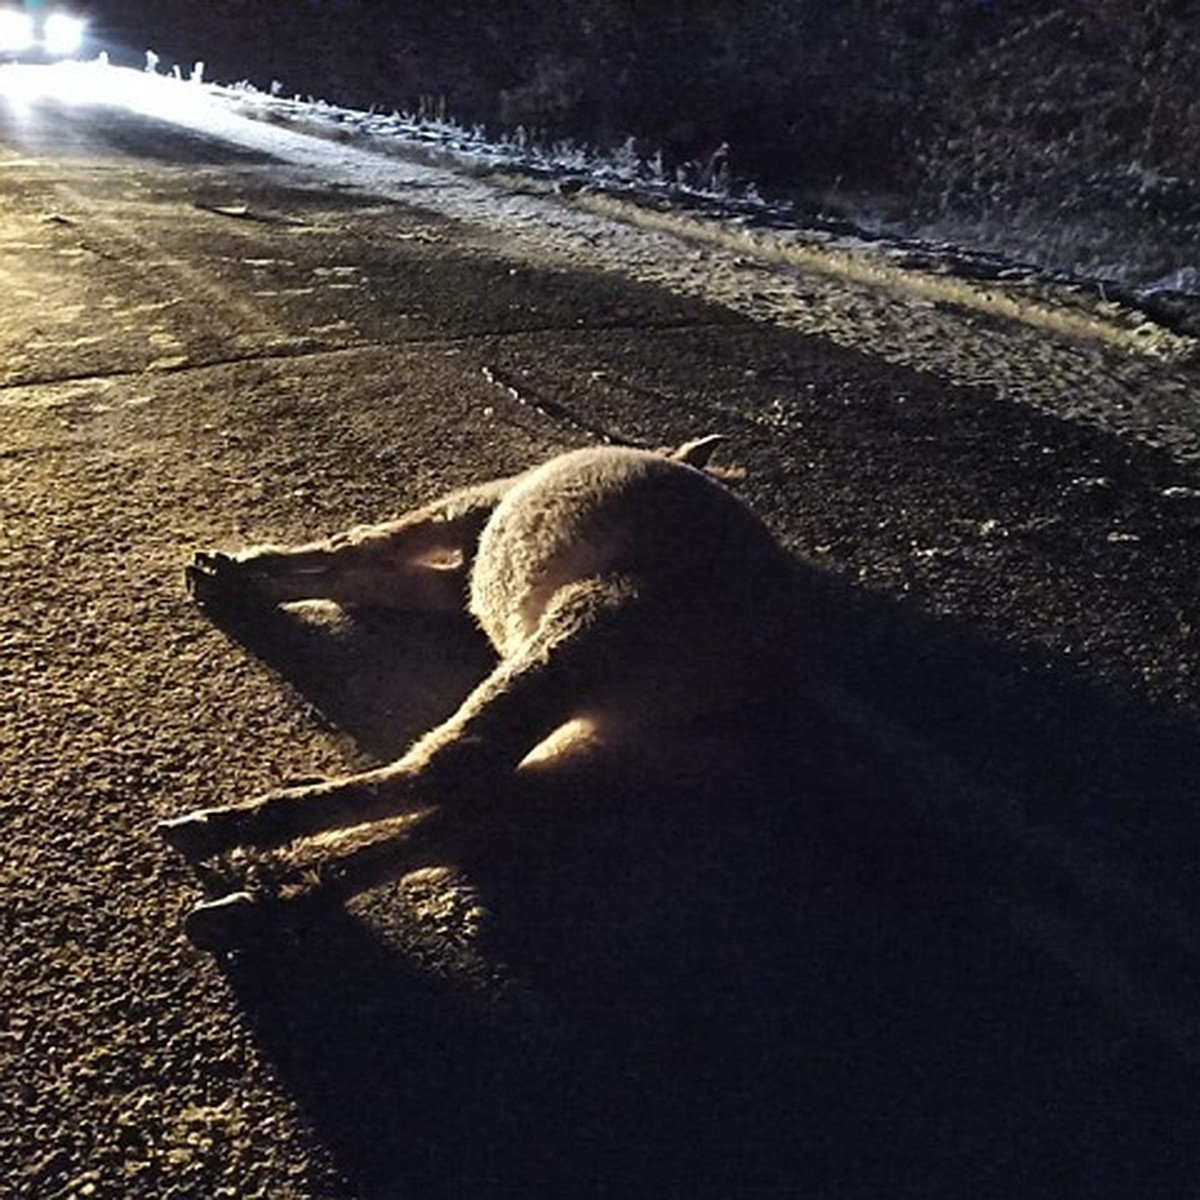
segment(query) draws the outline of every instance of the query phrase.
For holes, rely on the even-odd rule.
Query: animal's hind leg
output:
[[[462,610],[465,600],[466,577],[482,527],[511,482],[500,480],[454,493],[392,521],[376,525],[358,527],[323,540],[291,547],[257,546],[232,554],[199,551],[185,573],[189,589],[201,604],[217,604],[236,595],[248,595],[270,604],[312,599],[332,600],[342,605],[413,610]]]
[[[283,921],[291,928],[315,907],[317,911],[343,901],[364,890],[398,879],[414,870],[446,861],[447,845],[463,848],[462,830],[456,830],[452,842],[446,835],[446,816],[442,810],[434,810],[415,817],[395,817],[307,842],[274,856],[272,888],[264,892],[260,882],[253,891],[239,890],[195,907],[184,920],[184,933],[195,946],[212,951],[232,950],[267,936]]]
[[[507,778],[528,753],[578,712],[589,682],[602,674],[611,661],[613,635],[618,635],[629,596],[626,590],[612,582],[588,581],[563,589],[544,615],[539,627],[517,654],[505,660],[467,698],[454,715],[421,738],[396,762],[366,773],[278,791],[247,804],[200,810],[160,824],[165,839],[192,860],[204,859],[239,844],[273,847],[295,839],[439,805],[461,809],[484,803],[495,793],[495,780]]]

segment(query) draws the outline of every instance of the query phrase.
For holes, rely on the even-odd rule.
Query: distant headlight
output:
[[[35,38],[34,22],[31,16],[19,11],[4,9],[0,11],[0,53],[19,53],[28,49],[34,44]]]
[[[86,26],[86,22],[80,18],[61,13],[54,13],[47,17],[44,30],[44,46],[47,53],[55,57],[66,57],[76,54],[83,45]]]

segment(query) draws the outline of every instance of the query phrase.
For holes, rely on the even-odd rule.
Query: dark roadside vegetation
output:
[[[696,182],[746,187],[794,200],[804,210],[883,220],[899,230],[935,229],[957,240],[1062,270],[1111,276],[1120,265],[1121,282],[1197,291],[1195,248],[1200,230],[1200,104],[1194,82],[1200,75],[1200,6],[1190,0],[1096,0],[1083,6],[1040,0],[846,0],[668,0],[651,6],[627,0],[512,0],[503,4],[433,0],[208,0],[115,0],[105,5],[99,36],[137,56],[152,46],[167,66],[205,60],[208,78],[309,95],[343,105],[440,114],[499,133],[519,129],[546,141],[567,138],[606,150],[629,142],[648,164]]]

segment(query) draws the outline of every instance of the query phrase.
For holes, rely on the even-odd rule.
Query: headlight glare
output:
[[[83,45],[85,30],[85,22],[80,18],[60,13],[54,13],[46,18],[44,39],[46,52],[56,57],[65,57],[77,53]]]
[[[20,11],[4,9],[0,11],[0,52],[11,53],[18,53],[26,50],[34,43],[35,37],[34,23],[32,17]]]

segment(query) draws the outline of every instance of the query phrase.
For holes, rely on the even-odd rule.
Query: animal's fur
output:
[[[242,805],[199,810],[161,824],[165,838],[190,859],[202,860],[239,845],[274,847],[331,830],[363,827],[330,853],[323,875],[350,893],[423,863],[440,824],[481,803],[523,764],[556,762],[600,740],[654,746],[763,697],[777,676],[787,558],[758,518],[704,469],[716,439],[701,439],[668,454],[600,446],[563,454],[523,474],[456,492],[396,520],[294,548],[256,547],[236,554],[198,553],[187,575],[198,598],[248,594],[270,604],[323,598],[339,604],[413,610],[460,609],[465,602],[500,656],[496,667],[450,718],[420,738],[399,760],[366,773],[284,789]],[[188,928],[195,941],[223,943],[251,898],[241,893],[196,910]]]

